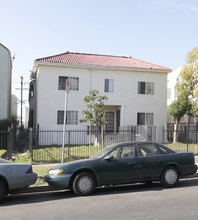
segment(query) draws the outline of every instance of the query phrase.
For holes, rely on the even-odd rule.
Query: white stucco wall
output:
[[[40,129],[62,129],[62,125],[57,125],[57,110],[64,110],[64,100],[65,92],[62,90],[58,90],[58,76],[68,76],[79,77],[79,91],[70,91],[68,98],[68,112],[73,110],[78,111],[78,118],[82,118],[82,112],[85,108],[85,105],[82,101],[84,96],[88,95],[88,92],[93,89],[98,89],[101,95],[105,95],[109,98],[105,104],[110,108],[113,106],[119,106],[121,113],[121,126],[133,125],[137,125],[137,112],[146,113],[154,113],[154,126],[166,126],[167,122],[167,73],[135,71],[102,69],[91,69],[48,66],[39,66],[37,73],[36,96],[37,103],[36,108],[36,123],[39,123]],[[149,82],[154,82],[154,95],[144,95],[138,94],[138,81]],[[104,93],[104,79],[114,79],[114,93]],[[78,123],[78,125],[67,125],[67,129],[84,129],[87,125]]]
[[[9,50],[4,47],[4,46],[0,44],[0,120],[10,118],[11,110],[11,61],[10,54]]]
[[[168,95],[167,100],[167,104],[168,106],[175,100],[177,95],[176,93],[176,89],[175,86],[176,88],[177,78],[178,78],[181,71],[182,67],[180,67],[176,69],[169,73],[167,77],[167,91]]]

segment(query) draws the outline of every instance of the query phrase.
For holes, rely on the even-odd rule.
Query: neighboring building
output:
[[[169,106],[175,99],[176,101],[177,95],[177,88],[176,90],[177,78],[179,77],[182,67],[180,67],[176,69],[169,73],[167,77],[167,106]]]
[[[18,104],[17,97],[14,95],[12,95],[11,98],[11,116],[16,116],[17,118],[17,114],[18,110],[17,112],[18,105],[17,102]]]
[[[182,67],[178,67],[180,68],[177,68],[168,74],[167,81],[167,108],[169,107],[171,103],[177,99],[178,92],[176,88],[177,82],[177,80],[179,76],[182,69]],[[184,123],[190,123],[192,124],[197,123],[197,117],[190,117],[186,115],[185,115],[181,118],[180,123],[186,124]],[[173,123],[173,119],[171,115],[170,117],[168,114],[168,118],[167,122],[172,124]]]
[[[98,89],[100,94],[108,96],[108,100],[105,104],[105,113],[108,123],[105,129],[110,132],[129,125],[167,126],[167,75],[171,69],[164,67],[129,57],[78,53],[67,52],[53,56],[36,59],[34,63],[32,74],[32,80],[30,84],[30,92],[29,99],[30,103],[29,126],[35,128],[39,125],[39,129],[56,129],[61,130],[63,125],[65,91],[66,79],[70,79],[70,91],[68,97],[67,122],[67,129],[85,129],[88,124],[83,124],[79,123],[79,119],[83,117],[82,112],[86,107],[82,100],[92,89]]]
[[[11,115],[11,87],[12,69],[12,63],[11,54],[9,50],[5,46],[0,43],[0,120],[5,119],[10,119]]]
[[[29,116],[29,108],[27,107],[25,107],[25,111],[24,124],[24,128],[28,128]]]

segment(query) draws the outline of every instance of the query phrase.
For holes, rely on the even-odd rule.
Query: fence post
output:
[[[32,128],[29,128],[29,139],[28,137],[29,143],[28,142],[29,146],[30,158],[30,162],[32,165],[33,157],[33,145],[32,147],[33,143],[33,138],[32,137],[33,135]]]
[[[70,131],[68,131],[68,159],[70,162]]]
[[[11,129],[9,126],[7,134],[7,156],[8,160],[10,160],[12,155],[12,140]]]

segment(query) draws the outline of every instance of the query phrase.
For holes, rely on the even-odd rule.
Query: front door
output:
[[[106,132],[113,132],[114,130],[114,112],[106,112],[106,117],[107,121],[106,128]]]

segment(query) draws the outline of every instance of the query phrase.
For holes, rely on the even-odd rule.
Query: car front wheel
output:
[[[75,178],[74,179],[72,186],[73,190],[75,194],[81,196],[85,196],[89,195],[94,191],[95,187],[95,180],[92,174],[87,172],[82,172],[78,174],[77,174]]]
[[[169,187],[173,187],[178,183],[179,179],[179,174],[177,168],[173,167],[174,166],[170,166],[166,168],[165,169],[162,173],[161,178],[161,184],[164,186]]]
[[[0,202],[2,200],[5,194],[5,186],[1,180],[0,181]]]

